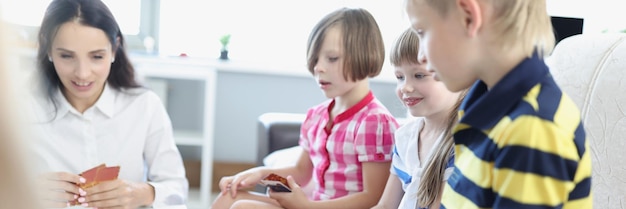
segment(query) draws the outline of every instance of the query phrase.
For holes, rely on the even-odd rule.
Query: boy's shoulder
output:
[[[461,107],[464,122],[470,122],[472,126],[478,126],[483,129],[489,129],[495,122],[505,118],[509,118],[513,120],[520,116],[527,116],[532,115],[552,121],[557,109],[566,104],[569,99],[554,80],[551,75],[548,68],[543,60],[536,55],[531,58],[527,58],[502,77],[494,86],[490,87],[483,81],[479,81],[474,84],[467,95]],[[578,108],[567,108],[567,112],[578,112]],[[560,103],[565,100],[566,103]]]

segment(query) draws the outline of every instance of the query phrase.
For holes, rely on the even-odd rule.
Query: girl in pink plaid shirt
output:
[[[296,165],[282,168],[257,167],[220,179],[219,186],[222,192],[213,204],[212,209],[229,208],[370,208],[376,204],[381,196],[388,178],[394,140],[392,136],[399,125],[392,115],[374,96],[369,87],[368,79],[379,74],[384,63],[385,53],[381,32],[374,18],[368,11],[358,8],[341,8],[327,15],[315,26],[310,35],[308,43],[308,69],[315,78],[317,84],[329,100],[310,108],[302,125],[299,143],[303,150]],[[238,189],[253,187],[271,172],[286,177],[292,192],[278,192],[270,190],[268,195],[246,192],[238,192]],[[305,185],[312,180],[317,184],[311,196],[306,196],[299,185]]]

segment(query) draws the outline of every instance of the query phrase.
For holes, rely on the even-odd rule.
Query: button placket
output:
[[[83,116],[84,123],[85,125],[84,130],[84,134],[83,134],[86,147],[86,158],[87,162],[91,165],[97,165],[103,162],[99,162],[97,149],[98,147],[95,131],[93,111],[87,110]]]

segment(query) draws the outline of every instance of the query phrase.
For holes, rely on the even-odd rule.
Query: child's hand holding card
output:
[[[291,192],[291,190],[289,186],[288,185],[287,179],[283,177],[273,173],[261,180],[260,184],[269,187],[272,191],[277,192]]]

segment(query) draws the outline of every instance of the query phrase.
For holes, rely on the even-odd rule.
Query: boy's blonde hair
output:
[[[343,46],[345,58],[343,75],[345,80],[352,81],[357,81],[362,80],[368,77],[375,77],[381,72],[385,57],[385,50],[381,32],[377,23],[372,15],[367,10],[359,8],[341,8],[328,14],[317,23],[310,34],[307,45],[307,63],[309,72],[314,73],[314,68],[319,58],[319,53],[327,31],[333,27],[339,27],[343,38]]]
[[[550,17],[547,13],[546,0],[477,0],[493,7],[495,21],[493,28],[497,34],[493,37],[502,37],[495,41],[499,45],[505,50],[509,48],[521,47],[528,57],[532,56],[533,52],[537,50],[540,56],[549,55],[553,50],[555,43],[555,38]],[[455,1],[456,0],[408,0],[411,1],[425,1],[445,18]]]

